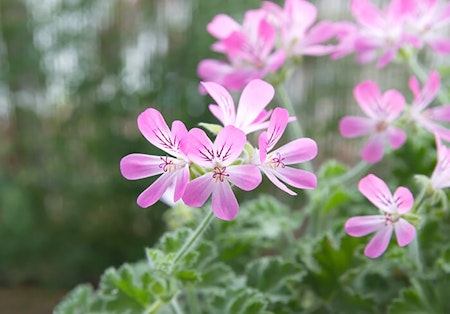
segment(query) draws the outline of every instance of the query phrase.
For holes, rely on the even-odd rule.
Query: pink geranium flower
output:
[[[429,131],[435,133],[445,141],[450,142],[450,129],[444,127],[441,123],[450,123],[450,105],[439,106],[430,108],[428,107],[436,96],[440,88],[440,79],[439,74],[435,71],[430,73],[427,81],[421,90],[419,86],[419,83],[416,77],[410,77],[409,86],[414,95],[414,101],[411,110],[411,115],[414,121]]]
[[[180,121],[174,121],[172,125],[172,129],[169,129],[161,113],[155,109],[149,108],[140,114],[138,118],[138,127],[142,134],[150,143],[164,151],[170,155],[162,156],[158,156],[142,154],[131,154],[124,157],[120,163],[120,169],[123,176],[130,180],[134,180],[154,176],[160,174],[162,175],[140,194],[137,200],[138,205],[144,208],[151,206],[159,200],[163,194],[170,186],[174,186],[174,191],[173,198],[174,202],[180,199],[183,194],[189,179],[189,168],[186,149],[188,132],[184,124]]]
[[[405,106],[405,99],[397,90],[389,90],[382,94],[375,82],[367,81],[357,85],[354,90],[354,96],[361,109],[368,117],[347,116],[342,119],[339,124],[339,128],[342,136],[349,138],[359,137],[367,134],[371,135],[367,143],[363,148],[361,154],[362,159],[370,163],[375,163],[381,160],[384,154],[385,146],[387,144],[393,149],[397,149],[403,145],[406,139],[406,135],[404,131],[392,125],[395,120],[400,116]]]
[[[266,111],[265,108],[274,96],[274,88],[268,83],[258,79],[249,82],[242,92],[238,105],[237,112],[236,111],[233,99],[229,92],[225,88],[218,84],[213,82],[201,82],[202,85],[210,96],[216,101],[217,105],[213,104],[208,106],[213,115],[225,126],[232,125],[240,129],[246,134],[267,127],[267,120],[272,111]]]
[[[262,179],[261,173],[257,167],[249,164],[239,165],[232,164],[239,156],[243,150],[246,143],[246,137],[243,131],[232,126],[228,125],[219,132],[213,144],[202,129],[195,128],[189,131],[190,141],[189,157],[192,161],[205,169],[206,173],[188,183],[184,194],[182,198],[186,205],[196,207],[202,206],[212,193],[212,210],[217,217],[224,220],[233,220],[239,212],[239,205],[231,187],[232,184],[243,190],[248,191],[255,189],[260,183]]]
[[[408,30],[410,34],[410,38],[417,42],[417,46],[429,45],[430,47],[435,53],[444,54],[450,53],[450,40],[445,36],[446,34],[444,27],[448,26],[450,22],[450,3],[448,3],[441,5],[439,0],[414,0],[414,9],[408,21]]]
[[[220,84],[231,90],[241,90],[250,80],[254,79],[263,78],[269,73],[277,71],[282,65],[285,59],[285,53],[281,50],[275,50],[276,32],[275,27],[267,20],[267,13],[262,10],[251,10],[246,12],[242,26],[230,17],[224,14],[217,15],[208,25],[207,29],[209,33],[219,40],[212,47],[214,51],[225,54],[227,61],[220,61],[209,59],[201,61],[198,67],[198,74],[204,81],[212,81]]]
[[[280,31],[282,46],[287,55],[309,55],[318,56],[330,53],[334,48],[329,45],[323,45],[321,44],[330,39],[335,35],[333,23],[326,21],[321,22],[314,26],[313,25],[317,17],[317,8],[311,3],[304,0],[286,0],[283,8],[272,2],[264,1],[262,8],[270,13],[271,19]]]
[[[364,251],[365,255],[371,258],[376,258],[383,254],[388,246],[394,230],[396,236],[398,245],[402,247],[407,245],[415,238],[416,232],[415,227],[400,216],[410,211],[413,206],[414,200],[410,190],[404,187],[398,187],[393,196],[384,181],[372,174],[370,174],[359,181],[359,191],[374,205],[382,212],[382,215],[360,216],[350,218],[345,225],[345,230],[347,234],[357,237],[361,237],[375,232],[375,235],[366,247]]]
[[[311,160],[317,155],[317,146],[316,142],[308,138],[302,138],[290,142],[273,151],[272,150],[280,139],[287,125],[289,118],[289,114],[287,110],[282,108],[276,108],[271,117],[267,131],[260,134],[259,139],[259,154],[256,154],[256,162],[261,170],[269,179],[274,184],[282,190],[291,195],[297,194],[287,187],[282,181],[297,188],[308,189],[314,189],[317,184],[317,179],[315,175],[307,171],[287,166]]]
[[[444,145],[442,143],[438,135],[436,134],[437,158],[437,164],[435,168],[431,177],[431,183],[434,189],[436,190],[450,187],[450,149]]]
[[[410,17],[415,8],[414,4],[412,0],[392,0],[385,10],[380,10],[373,5],[370,0],[353,0],[351,3],[351,11],[358,24],[354,25],[350,23],[346,22],[339,23],[336,28],[337,36],[340,42],[336,47],[332,57],[337,58],[352,52],[357,52],[358,63],[367,63],[373,61],[380,55],[377,65],[379,67],[384,67],[396,57],[398,50],[407,44],[417,45],[416,40],[412,40],[406,33],[406,22]]]

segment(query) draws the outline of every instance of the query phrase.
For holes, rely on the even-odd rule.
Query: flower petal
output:
[[[183,168],[178,170],[177,173],[175,180],[174,194],[174,198],[173,201],[175,202],[179,200],[183,195],[186,187],[189,181],[190,175],[189,169],[189,165],[187,163]]]
[[[215,100],[217,104],[220,108],[222,112],[222,118],[221,122],[225,125],[234,124],[236,118],[235,115],[235,107],[234,102],[229,92],[222,86],[216,83],[212,82],[201,82],[202,86],[206,89],[207,93]]]
[[[392,121],[396,119],[402,112],[404,108],[406,103],[403,95],[399,92],[391,89],[385,92],[382,97],[383,112],[386,116],[387,121],[391,122]]]
[[[258,145],[260,157],[260,162],[261,164],[265,162],[267,156],[268,148],[268,143],[267,132],[262,132],[259,137],[258,140]]]
[[[206,201],[212,192],[214,185],[212,174],[209,172],[189,182],[186,187],[182,199],[186,205],[194,207],[199,207],[203,205]]]
[[[262,177],[260,171],[257,166],[251,165],[239,165],[235,166],[229,166],[226,171],[229,175],[228,180],[239,188],[243,190],[248,191],[255,189],[262,181]]]
[[[233,220],[237,216],[239,209],[239,205],[235,196],[228,182],[225,181],[215,184],[214,189],[212,193],[212,209],[216,217],[217,217],[223,220]]]
[[[360,180],[358,187],[360,192],[373,204],[378,208],[386,212],[386,208],[390,206],[392,200],[392,196],[391,192],[389,188],[383,180],[372,174],[367,175],[367,176]]]
[[[261,169],[270,181],[277,187],[290,195],[297,195],[297,193],[296,193],[290,189],[275,176],[276,171],[269,167],[261,167]]]
[[[143,112],[139,115],[137,123],[138,123],[138,127],[141,132],[146,139],[155,146],[166,152],[171,154],[176,155],[178,150],[178,143],[176,143],[172,137],[171,132],[168,127],[163,117],[159,111],[152,108],[148,108]]]
[[[272,172],[276,177],[290,185],[297,188],[306,189],[314,189],[317,185],[317,179],[315,175],[307,171],[291,167],[281,167],[281,166],[276,169],[277,170]]]
[[[369,28],[379,28],[383,26],[383,19],[380,15],[379,11],[370,1],[366,0],[353,0],[351,3],[351,9],[352,13],[355,18],[360,24],[365,26]]]
[[[207,30],[210,34],[218,39],[223,39],[229,36],[232,32],[240,30],[241,26],[233,19],[229,16],[225,14],[217,14],[213,19],[207,26]]]
[[[156,203],[167,189],[173,182],[175,175],[174,173],[164,173],[145,190],[138,196],[137,203],[140,207],[145,208],[149,207]]]
[[[267,130],[267,150],[270,151],[275,145],[279,140],[283,134],[286,128],[289,118],[289,111],[283,108],[277,107],[273,112],[269,122],[269,126]]]
[[[398,244],[398,245],[402,247],[408,245],[415,238],[416,234],[416,230],[414,226],[402,218],[400,218],[396,223],[394,228]]]
[[[389,144],[392,149],[397,149],[399,148],[405,143],[406,139],[406,132],[398,128],[394,127],[389,127],[387,131],[388,141],[389,139]]]
[[[410,190],[404,187],[398,187],[394,193],[394,199],[399,214],[403,214],[409,211],[410,211],[413,206],[414,202],[414,198]]]
[[[377,118],[379,114],[378,115],[379,106],[382,97],[378,86],[375,82],[371,81],[366,81],[357,85],[354,89],[353,94],[354,92],[354,97],[358,103],[360,107],[364,112],[368,116],[373,119]]]
[[[258,116],[261,112],[268,104],[273,98],[275,92],[273,86],[268,83],[260,79],[256,79],[249,82],[242,92],[239,102],[238,107],[235,126],[241,128],[245,131],[245,127],[251,124]]]
[[[392,236],[393,228],[391,224],[388,224],[379,230],[368,244],[365,249],[364,254],[369,257],[372,258],[376,258],[382,255],[386,250],[389,244],[391,236]]]
[[[352,138],[357,137],[371,133],[374,129],[374,122],[370,119],[364,117],[348,116],[341,119],[339,123],[339,129],[342,136],[348,138]]]
[[[160,156],[155,156],[143,154],[131,154],[122,158],[120,162],[120,169],[122,174],[126,179],[130,180],[134,180],[148,177],[156,175],[164,172],[160,166],[163,162]]]
[[[317,144],[315,141],[309,138],[301,138],[290,142],[284,145],[272,152],[274,154],[280,153],[283,159],[283,163],[287,165],[292,164],[300,163],[311,160],[316,156],[318,151]]]
[[[198,128],[193,128],[188,132],[190,146],[189,147],[188,158],[193,162],[201,166],[206,167],[212,167],[212,162],[214,159],[214,146],[213,144],[204,131]]]
[[[380,161],[383,157],[384,153],[384,141],[383,136],[379,135],[372,136],[363,148],[361,152],[361,156],[363,160],[369,163],[376,163]]]
[[[377,231],[384,227],[386,222],[385,216],[381,215],[372,215],[368,216],[359,216],[353,217],[347,220],[345,224],[345,232],[351,236],[357,237],[361,237]]]
[[[431,116],[432,120],[438,121],[449,122],[450,122],[450,105],[446,105],[442,106],[439,106],[428,109],[426,112]]]
[[[223,128],[218,134],[214,143],[215,158],[219,159],[224,167],[230,164],[238,158],[243,150],[246,143],[246,137],[243,131],[233,126],[230,125]]]

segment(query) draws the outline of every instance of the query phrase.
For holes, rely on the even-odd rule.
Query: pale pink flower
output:
[[[433,187],[436,190],[450,187],[450,149],[444,145],[442,143],[438,135],[436,134],[437,158],[437,164],[434,170],[430,180]]]
[[[285,192],[291,195],[296,195],[296,193],[287,187],[282,181],[297,188],[308,189],[314,189],[317,184],[317,179],[315,175],[307,171],[287,166],[289,165],[309,161],[317,155],[317,145],[315,141],[308,138],[303,138],[292,141],[272,151],[274,147],[280,139],[287,125],[289,118],[288,110],[277,107],[274,111],[271,117],[267,131],[261,133],[259,137],[259,152],[255,156],[255,162],[261,170],[269,179],[272,183]]]
[[[414,95],[414,101],[411,110],[411,115],[414,121],[432,133],[437,133],[439,137],[448,142],[450,142],[450,129],[443,126],[442,123],[450,123],[450,105],[446,105],[429,108],[428,107],[436,96],[440,88],[440,79],[439,74],[435,71],[430,73],[427,81],[424,85],[422,89],[420,89],[419,83],[416,77],[410,77],[409,86]]]
[[[210,96],[216,101],[217,105],[213,104],[208,106],[213,115],[225,126],[232,125],[240,129],[246,134],[262,129],[267,127],[268,123],[266,122],[272,111],[266,111],[265,108],[274,96],[274,88],[268,82],[257,79],[249,82],[245,87],[241,94],[236,112],[233,99],[229,92],[222,86],[213,82],[201,82],[202,85]]]
[[[364,254],[371,258],[376,258],[383,254],[388,246],[394,230],[396,236],[398,245],[402,247],[408,245],[416,236],[416,228],[400,216],[410,211],[414,203],[414,199],[409,189],[402,187],[398,187],[393,195],[384,181],[372,174],[370,174],[359,181],[359,191],[374,205],[382,212],[382,215],[360,216],[350,218],[345,225],[345,232],[352,236],[361,237],[375,232],[375,235],[365,248]]]
[[[212,81],[220,84],[231,90],[241,90],[250,80],[255,79],[263,78],[269,73],[277,71],[283,64],[285,60],[285,53],[281,50],[275,50],[276,32],[275,27],[267,20],[267,13],[262,10],[251,10],[246,12],[242,25],[240,25],[228,15],[222,14],[217,15],[208,25],[207,29],[209,33],[219,40],[212,47],[214,51],[225,54],[227,61],[221,61],[209,59],[201,61],[198,67],[198,74],[204,81]]]
[[[371,135],[368,141],[362,150],[361,155],[362,159],[370,163],[375,163],[381,160],[383,157],[386,144],[388,144],[392,149],[396,149],[402,146],[406,139],[406,133],[402,130],[394,126],[393,123],[401,114],[405,106],[405,100],[402,94],[395,90],[389,90],[382,94],[375,82],[367,81],[357,85],[354,89],[354,96],[360,108],[368,117],[347,116],[342,119],[339,124],[339,128],[342,136],[349,138],[359,137],[367,134]]]
[[[406,22],[415,8],[413,0],[392,0],[385,10],[380,10],[373,5],[370,0],[352,0],[351,5],[351,11],[358,24],[354,26],[347,22],[338,23],[336,27],[337,37],[340,42],[336,47],[334,52],[331,58],[337,58],[356,51],[358,62],[363,63],[367,63],[373,61],[379,56],[377,67],[384,67],[396,57],[399,49],[407,44],[416,45],[416,41],[411,39],[406,32]]]
[[[408,27],[409,37],[416,42],[418,46],[429,45],[430,47],[435,53],[444,54],[450,53],[450,39],[444,35],[446,35],[444,27],[448,26],[450,22],[450,3],[446,3],[442,6],[439,0],[414,0],[414,9],[407,23]]]
[[[185,192],[182,198],[185,204],[189,206],[196,207],[202,206],[212,193],[212,210],[217,217],[224,220],[233,220],[239,212],[239,205],[231,187],[232,184],[243,190],[248,191],[255,189],[260,183],[262,179],[261,173],[257,167],[251,164],[233,165],[233,163],[240,155],[243,150],[246,143],[246,137],[243,131],[232,126],[228,125],[219,132],[213,144],[202,129],[195,128],[189,131],[189,159],[196,164],[204,168],[208,172],[194,179],[187,184]]]
[[[324,42],[330,39],[335,35],[333,23],[327,21],[323,21],[313,26],[317,17],[317,8],[310,2],[303,0],[286,0],[283,8],[273,2],[265,1],[261,7],[269,13],[273,22],[279,30],[281,37],[281,48],[285,50],[287,55],[292,55],[296,56],[303,55],[307,55],[318,56],[328,54],[335,48],[329,45],[323,45]]]
[[[123,176],[130,180],[140,179],[161,174],[161,176],[139,195],[137,201],[138,205],[144,208],[151,206],[159,200],[163,194],[170,186],[174,185],[174,191],[173,198],[174,202],[180,199],[183,194],[189,179],[189,166],[187,156],[187,138],[188,132],[184,124],[180,121],[174,121],[170,130],[160,112],[153,108],[149,108],[140,114],[137,121],[138,127],[142,134],[150,143],[164,151],[170,155],[162,156],[158,156],[134,153],[123,157],[120,163],[120,169]]]

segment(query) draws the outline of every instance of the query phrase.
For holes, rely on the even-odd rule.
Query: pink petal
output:
[[[310,29],[304,40],[307,44],[308,45],[312,45],[322,43],[332,38],[335,34],[336,33],[335,28],[333,23],[326,21],[322,21]]]
[[[290,189],[278,179],[275,175],[276,171],[269,167],[263,166],[261,169],[270,181],[277,187],[290,195],[297,195],[297,193],[296,193]]]
[[[286,59],[286,55],[284,51],[282,50],[277,50],[269,56],[267,58],[266,65],[267,71],[271,72],[272,73],[277,71],[284,63]]]
[[[190,175],[189,169],[189,165],[187,164],[186,164],[183,169],[178,170],[177,173],[175,180],[174,194],[174,198],[173,201],[175,202],[179,200],[183,195],[186,187],[189,181]]]
[[[363,160],[369,163],[376,163],[380,161],[383,157],[384,153],[384,141],[382,136],[380,135],[376,135],[372,137],[371,137],[364,147],[363,148],[361,152],[361,156]]]
[[[414,202],[414,198],[410,190],[404,187],[398,187],[394,193],[394,199],[395,203],[397,206],[397,210],[399,214],[403,214],[409,211],[410,211],[413,206]]]
[[[254,189],[261,183],[262,179],[261,173],[257,166],[251,165],[239,165],[235,166],[229,166],[226,171],[229,175],[228,180],[239,188],[246,191],[250,191]]]
[[[223,166],[227,166],[233,162],[239,157],[243,150],[246,143],[246,137],[243,131],[233,126],[230,125],[223,128],[218,134],[214,143],[215,158],[220,160]]]
[[[239,209],[239,205],[235,196],[230,186],[227,181],[223,182],[219,182],[215,184],[214,189],[212,193],[212,209],[216,217],[217,217],[223,220],[233,220],[237,216]]]
[[[268,143],[267,132],[262,132],[259,137],[258,140],[258,145],[260,157],[260,162],[261,164],[265,162],[267,156],[268,148]]]
[[[174,154],[178,150],[172,138],[171,133],[163,117],[160,112],[152,108],[148,108],[143,112],[139,115],[137,123],[138,123],[138,127],[141,132],[146,139],[155,146],[168,153]]]
[[[268,83],[261,80],[257,79],[249,82],[242,92],[239,102],[238,107],[235,126],[240,127],[244,127],[250,125],[258,116],[261,112],[268,104],[273,98],[275,92],[273,87]]]
[[[281,166],[276,169],[277,170],[272,172],[276,177],[288,184],[297,188],[306,189],[312,189],[316,188],[317,184],[317,179],[315,175],[307,171],[291,167],[281,167]]]
[[[259,49],[258,53],[260,57],[266,59],[270,52],[273,50],[275,42],[276,36],[276,31],[273,25],[271,24],[265,18],[260,21],[258,29],[258,37]]]
[[[351,9],[352,13],[355,18],[360,24],[370,28],[379,28],[383,26],[383,19],[380,15],[379,10],[367,0],[353,0],[351,3]]]
[[[207,31],[213,36],[219,39],[223,39],[230,35],[232,32],[240,30],[241,26],[233,19],[229,16],[224,14],[217,14],[213,19],[207,26]]]
[[[372,239],[366,247],[364,253],[367,256],[371,258],[376,258],[380,256],[384,253],[388,246],[390,241],[391,235],[392,237],[393,228],[391,224],[389,224],[379,230]]]
[[[203,205],[206,201],[212,192],[214,187],[214,183],[211,171],[189,182],[186,187],[182,199],[186,205],[194,207],[199,207]]]
[[[396,223],[394,228],[398,244],[398,245],[402,247],[408,245],[414,239],[416,234],[416,230],[415,227],[405,220],[401,218]]]
[[[443,39],[436,39],[429,42],[429,45],[431,49],[435,52],[439,54],[446,54],[450,53],[450,40],[442,38]]]
[[[386,14],[387,12],[387,18],[391,20],[402,20],[410,14],[413,13],[416,8],[416,6],[414,0],[392,0],[389,5]]]
[[[345,232],[351,236],[357,237],[361,237],[377,231],[384,227],[386,219],[384,215],[372,215],[370,216],[361,216],[353,217],[347,220],[345,224]]]
[[[211,59],[205,59],[200,62],[197,68],[197,73],[199,77],[206,81],[213,81],[217,83],[223,83],[224,76],[233,71],[233,69],[229,64],[222,61]]]
[[[316,157],[318,150],[317,145],[315,141],[309,138],[302,138],[292,141],[273,151],[273,154],[279,153],[283,159],[283,163],[287,165],[299,163],[303,162],[308,161]]]
[[[156,156],[141,154],[131,154],[122,158],[120,162],[120,169],[122,174],[126,179],[130,180],[134,180],[148,177],[153,176],[157,174],[163,173],[163,169],[160,166],[163,162],[160,156]]]
[[[222,112],[222,118],[221,122],[225,125],[233,124],[235,120],[235,107],[233,99],[228,91],[222,86],[216,83],[212,82],[201,82],[202,86],[206,89],[207,93],[214,99],[220,108]]]
[[[303,0],[286,0],[284,9],[287,15],[294,21],[295,29],[302,33],[312,25],[316,19],[317,15],[317,10],[315,6],[311,3]]]
[[[403,95],[397,91],[395,90],[389,90],[384,93],[382,97],[383,111],[386,115],[386,119],[390,122],[396,119],[402,112],[404,108],[406,103]]]
[[[175,173],[163,173],[158,179],[138,196],[137,203],[140,207],[145,208],[151,206],[157,202],[168,188],[174,181],[175,177]]]
[[[315,46],[310,46],[297,50],[295,50],[295,54],[311,56],[321,56],[329,54],[335,51],[335,47],[330,45],[313,45]]]
[[[279,140],[283,134],[286,128],[289,117],[289,111],[283,108],[277,107],[273,112],[269,122],[269,126],[267,130],[267,139],[268,141],[267,146],[267,150],[270,151],[275,145]]]
[[[360,180],[358,187],[360,192],[373,204],[378,208],[386,212],[392,201],[392,195],[390,190],[384,181],[372,174],[370,174]]]
[[[354,96],[360,107],[366,114],[368,116],[373,119],[379,116],[378,115],[377,111],[381,102],[381,94],[377,84],[371,81],[366,81],[357,85],[354,89]]]
[[[410,88],[413,92],[415,97],[413,106],[420,111],[427,107],[435,98],[440,88],[441,82],[440,84],[440,79],[439,75],[436,71],[432,71],[429,76],[427,81],[424,85],[422,90],[420,92],[418,81],[414,77],[410,79]]]
[[[450,122],[450,105],[445,105],[443,106],[439,106],[431,108],[427,110],[428,115],[434,120],[437,121]]]
[[[342,136],[348,138],[352,138],[362,136],[371,133],[374,129],[374,124],[373,120],[363,117],[350,116],[342,118],[339,124],[339,129]]]
[[[406,133],[402,130],[398,128],[394,127],[389,127],[387,131],[387,134],[390,146],[393,149],[397,149],[399,148],[405,143],[406,139]]]
[[[178,150],[176,151],[182,152],[185,157],[187,155],[187,151],[185,150],[186,146],[184,146],[180,145],[180,144],[188,134],[187,128],[186,127],[183,122],[176,120],[172,122],[171,135],[172,140],[173,138],[174,148]]]
[[[201,166],[212,168],[212,162],[214,159],[214,145],[203,130],[196,128],[194,128],[189,131],[189,147],[188,158],[193,162]]]

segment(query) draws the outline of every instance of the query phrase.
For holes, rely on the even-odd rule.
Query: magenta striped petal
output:
[[[160,112],[152,108],[148,108],[143,112],[139,115],[137,123],[138,123],[138,127],[141,132],[146,139],[155,146],[169,153],[173,154],[176,149],[172,138],[171,137],[171,132],[166,123],[163,117]]]
[[[163,167],[159,167],[163,163],[162,158],[164,157],[141,154],[131,154],[122,158],[120,162],[120,169],[122,174],[125,178],[129,180],[133,180],[140,179],[153,176],[158,174],[163,173]]]
[[[276,171],[269,167],[261,167],[261,169],[270,181],[277,187],[290,195],[297,195],[297,193],[296,193],[290,189],[275,176]]]
[[[285,130],[289,119],[289,111],[283,108],[277,107],[273,112],[269,122],[269,126],[267,130],[267,150],[270,151],[276,144],[279,141]]]
[[[212,192],[212,209],[216,217],[217,217],[223,220],[233,220],[237,216],[239,209],[239,205],[235,196],[228,182],[224,181],[225,182],[218,182],[214,184],[214,188]]]
[[[175,173],[164,173],[145,190],[138,196],[137,203],[140,207],[145,208],[151,206],[157,202],[170,185],[174,183]]]
[[[233,126],[230,125],[223,128],[218,134],[214,143],[215,158],[221,161],[221,166],[227,166],[233,162],[239,157],[243,150],[246,143],[246,137],[243,131]]]
[[[272,172],[276,177],[288,184],[297,188],[306,189],[312,189],[316,188],[317,184],[317,179],[315,175],[307,171],[291,167],[283,167],[279,166],[276,170]]]
[[[377,231],[385,226],[386,219],[384,215],[373,215],[369,216],[361,216],[353,217],[347,220],[345,224],[345,232],[350,235],[356,237],[361,237],[372,233]]]
[[[413,206],[414,202],[414,198],[410,190],[404,187],[398,187],[394,193],[393,197],[399,214],[403,214],[409,211],[410,211]]]
[[[384,181],[372,174],[367,175],[367,176],[360,180],[358,187],[360,192],[373,204],[380,209],[387,212],[387,209],[393,202],[391,191]],[[388,212],[392,213],[392,210],[388,211]]]
[[[212,173],[207,173],[189,182],[186,187],[182,199],[186,205],[194,207],[199,207],[203,205],[211,194],[214,186],[214,182],[212,177]]]
[[[365,249],[364,254],[369,257],[372,258],[376,258],[382,255],[386,250],[389,244],[392,235],[393,229],[392,225],[388,224],[379,230],[378,231],[368,244]]]
[[[179,200],[183,195],[186,187],[189,181],[190,175],[189,169],[189,165],[187,163],[183,168],[177,171],[177,175],[175,179],[174,197],[173,201],[175,202]]]
[[[226,171],[229,175],[228,180],[239,188],[243,190],[248,191],[255,189],[262,181],[262,177],[260,171],[257,166],[251,165],[238,165],[236,166],[231,166],[227,167]]]
[[[236,120],[235,113],[235,107],[233,99],[229,92],[222,86],[216,83],[212,82],[201,82],[202,86],[206,89],[207,93],[215,100],[217,104],[220,108],[222,112],[221,118],[222,118],[221,122],[225,125],[234,124],[235,118]]]
[[[190,147],[188,155],[189,160],[195,163],[204,167],[211,167],[214,159],[214,146],[213,144],[204,131],[198,128],[194,128],[189,131],[189,141]]]
[[[400,218],[396,223],[394,228],[398,244],[398,245],[402,247],[407,245],[412,242],[416,235],[416,230],[414,226],[402,218]]]
[[[275,156],[278,152],[283,159],[283,163],[287,165],[293,164],[300,163],[311,160],[316,156],[318,151],[317,144],[315,141],[309,138],[301,138],[290,142],[284,145],[272,152]]]

